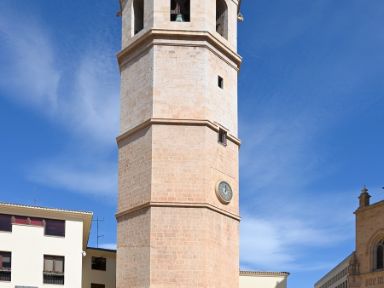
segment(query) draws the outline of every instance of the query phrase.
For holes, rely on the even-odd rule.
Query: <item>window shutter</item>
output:
[[[44,261],[44,271],[48,272],[52,272],[53,270],[53,261],[54,263],[53,259],[49,258],[45,258]]]
[[[63,259],[55,259],[54,268],[54,272],[57,273],[63,273],[64,271],[64,266]]]

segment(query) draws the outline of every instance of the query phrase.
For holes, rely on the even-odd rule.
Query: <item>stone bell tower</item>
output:
[[[237,136],[237,78],[241,60],[237,52],[237,24],[239,13],[240,0],[121,0],[122,32],[122,50],[118,55],[121,77],[121,120],[120,135],[117,139],[119,150],[119,190],[117,218],[118,226],[117,265],[117,288],[150,287],[206,287],[239,288],[239,209],[238,154],[240,142]]]

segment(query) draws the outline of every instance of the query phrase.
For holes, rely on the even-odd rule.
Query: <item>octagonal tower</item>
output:
[[[121,0],[123,32],[122,49],[118,56],[121,74],[121,134],[117,139],[119,150],[119,186],[118,209],[117,288],[138,287],[204,287],[237,288],[239,275],[239,214],[238,153],[240,142],[237,137],[237,77],[241,61],[237,51],[237,21],[240,2],[236,0]]]

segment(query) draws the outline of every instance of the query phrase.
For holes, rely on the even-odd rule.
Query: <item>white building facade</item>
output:
[[[82,264],[92,220],[92,213],[33,207],[0,203],[0,287],[5,288],[26,287],[31,288],[50,287],[77,288],[82,287]]]

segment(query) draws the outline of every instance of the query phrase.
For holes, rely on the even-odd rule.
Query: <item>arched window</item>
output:
[[[171,21],[176,22],[189,22],[190,20],[190,0],[171,0],[171,6],[170,17]]]
[[[374,266],[376,270],[383,269],[384,267],[384,240],[381,240],[377,245],[374,252],[375,262],[375,266]]]
[[[222,36],[227,39],[228,37],[228,8],[226,3],[225,0],[216,0],[216,31]]]
[[[133,10],[134,20],[133,24],[134,26],[134,30],[133,28],[134,35],[141,31],[144,27],[144,0],[134,0],[133,3]]]

